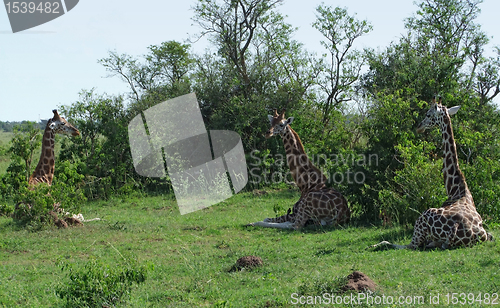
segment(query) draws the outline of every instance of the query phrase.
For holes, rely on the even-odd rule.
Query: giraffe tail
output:
[[[409,247],[406,245],[401,245],[393,244],[387,241],[383,241],[379,243],[371,246],[367,248],[376,248],[380,246],[391,246],[392,248],[399,249],[405,249]]]

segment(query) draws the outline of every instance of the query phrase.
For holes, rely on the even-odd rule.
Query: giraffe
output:
[[[409,248],[414,249],[426,245],[426,248],[442,247],[442,249],[471,246],[480,241],[493,240],[491,234],[487,233],[483,227],[481,217],[476,210],[472,196],[469,190],[464,176],[459,167],[457,152],[450,117],[459,110],[460,106],[452,107],[448,109],[442,105],[442,98],[437,103],[434,98],[424,120],[417,127],[417,133],[422,133],[427,129],[439,126],[442,134],[444,155],[443,166],[444,182],[448,198],[440,208],[431,208],[423,212],[416,222],[411,243],[407,245],[395,245],[385,241],[373,246],[375,247],[381,244],[387,244],[399,249]]]
[[[301,192],[301,198],[294,204],[292,214],[289,209],[287,214],[276,218],[267,218],[262,221],[249,224],[255,226],[294,229],[302,228],[308,220],[312,220],[323,225],[340,224],[349,222],[350,216],[350,211],[347,205],[347,202],[343,195],[332,188],[326,186],[327,178],[308,158],[302,143],[298,135],[290,126],[294,119],[293,117],[285,119],[285,110],[284,108],[280,115],[274,109],[274,116],[268,115],[271,127],[266,134],[266,138],[270,138],[277,135],[281,135],[285,147],[288,166],[294,180]]]
[[[42,149],[39,161],[33,173],[28,180],[29,187],[33,187],[41,183],[45,183],[51,186],[54,174],[55,160],[54,150],[55,140],[55,134],[63,134],[69,136],[77,136],[80,134],[77,128],[67,122],[64,118],[59,116],[57,110],[53,110],[54,118],[49,119],[44,132],[42,142]]]
[[[28,180],[28,186],[32,191],[38,185],[44,183],[51,187],[54,175],[55,159],[54,151],[55,139],[55,134],[61,134],[69,136],[76,136],[80,135],[79,130],[72,125],[59,115],[55,108],[53,111],[54,116],[47,122],[42,139],[42,148],[39,161],[33,173]],[[68,224],[73,225],[81,225],[84,219],[82,214],[75,215],[61,219],[58,218],[57,213],[67,216],[71,214],[60,207],[60,203],[55,203],[53,206],[54,210],[48,213],[57,227],[68,227]],[[22,205],[26,206],[28,210],[31,209],[31,205],[20,201],[15,208],[15,213],[20,210]],[[98,218],[90,220],[84,220],[87,221],[98,220]]]

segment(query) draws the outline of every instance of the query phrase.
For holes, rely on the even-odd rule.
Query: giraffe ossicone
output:
[[[281,136],[283,140],[286,152],[287,163],[294,180],[301,192],[301,196],[293,207],[293,212],[289,209],[286,215],[275,218],[267,218],[262,221],[249,224],[248,225],[274,228],[293,229],[298,229],[303,227],[307,221],[311,220],[316,223],[322,225],[343,224],[348,222],[350,218],[350,211],[346,200],[340,192],[326,186],[327,178],[308,158],[299,136],[290,126],[294,119],[293,117],[285,119],[285,108],[279,115],[275,108],[274,115],[268,115],[270,123],[270,128],[266,133],[265,137],[270,138],[277,135]]]
[[[371,247],[388,244],[400,249],[407,248],[414,249],[424,246],[428,248],[439,247],[443,249],[465,246],[471,246],[477,243],[493,239],[491,234],[487,233],[483,226],[481,217],[477,211],[471,194],[469,190],[464,176],[459,167],[457,152],[450,116],[456,113],[460,107],[456,106],[449,109],[442,105],[441,98],[438,103],[434,99],[424,119],[417,128],[417,133],[422,133],[427,129],[439,126],[442,134],[444,155],[443,162],[443,168],[444,182],[448,198],[440,208],[429,208],[420,215],[415,224],[411,243],[407,245],[397,245],[384,241]]]

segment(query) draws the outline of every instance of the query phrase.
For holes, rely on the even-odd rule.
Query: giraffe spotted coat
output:
[[[45,183],[50,186],[53,180],[55,163],[54,147],[55,143],[55,134],[63,134],[69,136],[77,136],[80,134],[77,128],[67,122],[64,118],[59,116],[57,110],[53,110],[54,117],[48,120],[42,139],[42,148],[39,161],[33,173],[28,180],[29,186],[33,187],[41,183]]]
[[[410,244],[405,246],[401,245],[394,245],[384,241],[374,246],[382,244],[389,244],[399,248],[409,248],[413,249],[423,246],[430,248],[435,247],[447,248],[466,247],[488,240],[492,240],[492,236],[484,229],[481,216],[477,211],[471,194],[469,190],[464,176],[459,167],[457,152],[450,117],[458,111],[459,107],[453,107],[449,109],[434,100],[424,119],[417,128],[417,133],[422,133],[427,129],[439,126],[442,134],[444,155],[443,168],[444,182],[448,198],[440,208],[431,208],[424,211],[415,223],[413,236]]]
[[[323,173],[316,167],[312,163],[307,156],[298,134],[290,127],[293,117],[285,119],[284,110],[279,115],[275,109],[274,116],[269,116],[271,127],[266,134],[266,138],[278,135],[282,137],[286,151],[287,163],[294,180],[301,192],[301,197],[293,207],[293,212],[289,210],[287,214],[276,218],[267,218],[263,221],[250,224],[256,226],[282,228],[293,228],[297,229],[301,228],[309,221],[323,225],[340,224],[347,223],[350,218],[350,211],[347,205],[347,201],[342,194],[332,188],[327,188],[326,183],[327,179]]]

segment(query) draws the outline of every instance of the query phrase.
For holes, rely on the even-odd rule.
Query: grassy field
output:
[[[354,221],[347,227],[327,228],[308,227],[300,231],[293,231],[247,227],[243,225],[274,215],[273,206],[289,207],[300,197],[296,191],[269,191],[263,195],[248,193],[239,194],[219,204],[197,212],[180,216],[173,196],[119,199],[102,202],[90,202],[81,210],[86,218],[101,217],[103,221],[87,222],[85,226],[66,229],[50,229],[34,233],[18,229],[8,217],[0,217],[0,307],[62,307],[63,301],[56,296],[54,289],[68,282],[67,274],[57,265],[60,260],[82,266],[90,259],[96,258],[111,267],[117,266],[122,255],[134,257],[142,264],[154,264],[154,269],[149,272],[147,280],[133,289],[129,300],[119,307],[292,307],[301,300],[306,302],[326,293],[334,294],[339,291],[339,280],[356,270],[366,273],[378,286],[378,290],[371,295],[374,302],[334,306],[435,307],[452,306],[452,293],[458,293],[456,299],[461,301],[460,293],[477,298],[500,292],[500,241],[485,243],[469,248],[442,251],[374,250],[365,248],[384,239],[405,245],[410,241],[412,228],[393,227],[389,228],[366,225]],[[260,256],[264,262],[263,267],[244,271],[230,271],[236,260],[245,255]],[[489,229],[496,238],[500,238],[500,230],[496,227]],[[490,307],[475,300],[469,307]],[[314,307],[333,306],[324,301]],[[385,299],[386,305],[375,305],[376,301]],[[431,296],[435,302],[440,304],[430,305]]]

